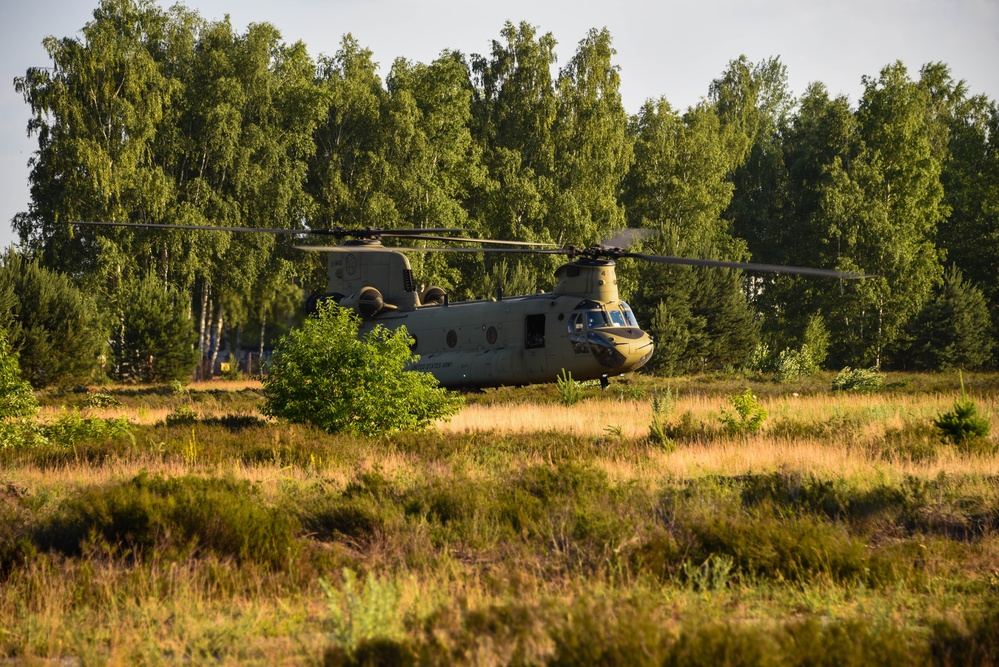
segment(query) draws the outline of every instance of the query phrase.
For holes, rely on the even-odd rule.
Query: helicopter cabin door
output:
[[[530,376],[543,373],[547,370],[546,355],[546,316],[542,314],[534,314],[525,316],[524,325],[524,360],[526,373]]]

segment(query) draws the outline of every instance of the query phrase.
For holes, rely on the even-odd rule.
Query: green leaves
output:
[[[22,379],[17,356],[10,347],[6,329],[0,324],[0,422],[8,419],[34,416],[38,410],[38,402],[33,393],[30,384]]]
[[[440,387],[430,374],[404,370],[411,359],[409,334],[404,327],[389,332],[380,326],[358,339],[359,320],[352,311],[324,301],[315,314],[279,342],[264,382],[265,413],[296,423],[312,424],[330,433],[344,432],[371,435],[400,430],[421,430],[437,420],[456,413],[465,404],[461,397]]]

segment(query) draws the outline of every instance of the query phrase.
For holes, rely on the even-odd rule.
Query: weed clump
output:
[[[573,405],[581,401],[584,395],[582,383],[577,381],[572,378],[571,372],[562,369],[561,373],[556,379],[558,396],[558,400],[562,405],[569,406]]]

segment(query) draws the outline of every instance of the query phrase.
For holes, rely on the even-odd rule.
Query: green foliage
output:
[[[582,400],[584,396],[583,387],[581,383],[573,379],[571,373],[562,368],[562,373],[556,378],[558,397],[558,402],[565,406],[570,406],[575,404]]]
[[[96,537],[120,554],[146,560],[156,557],[178,558],[201,553],[260,563],[276,568],[286,565],[299,549],[294,539],[297,523],[287,512],[266,506],[248,481],[219,478],[178,477],[169,479],[141,474],[132,479],[89,488],[59,507],[58,512],[34,531],[33,539],[40,549],[53,549],[66,554],[78,554]]]
[[[832,382],[832,390],[837,391],[875,392],[884,388],[885,375],[872,368],[868,369],[844,367]]]
[[[89,442],[104,442],[116,440],[126,440],[134,444],[134,437],[131,423],[125,418],[99,418],[83,417],[79,412],[69,412],[52,421],[41,423],[28,419],[16,420],[0,424],[0,449],[22,450],[28,448],[43,448],[47,451],[58,450],[72,450]]]
[[[767,411],[759,402],[751,389],[746,388],[742,393],[730,396],[729,401],[736,414],[731,414],[723,409],[719,421],[731,435],[757,433],[761,428],[768,415]]]
[[[678,395],[667,386],[666,390],[654,392],[651,400],[652,418],[649,429],[649,442],[670,452],[676,448],[676,444],[670,434],[669,419],[675,407]]]
[[[188,425],[197,423],[199,419],[199,414],[196,408],[190,404],[177,405],[177,407],[165,417],[165,424],[169,426]]]
[[[120,334],[112,339],[117,365],[116,375],[121,379],[149,383],[159,383],[188,379],[192,376],[199,355],[195,346],[197,339],[194,323],[190,315],[190,306],[185,297],[149,274],[125,294],[121,315]]]
[[[947,370],[958,368],[973,370],[981,368],[991,360],[994,343],[992,336],[992,323],[984,296],[979,289],[964,279],[962,272],[953,264],[945,274],[943,284],[934,297],[926,303],[911,327],[912,342],[911,352],[916,368],[932,370]]]
[[[83,403],[83,408],[89,408],[104,409],[116,407],[120,407],[122,404],[112,393],[105,391],[98,391],[89,394]]]
[[[785,348],[778,354],[774,355],[766,344],[761,343],[757,345],[747,365],[750,370],[775,374],[780,382],[788,382],[813,375],[819,371],[827,353],[829,341],[828,333],[825,329],[821,316],[813,315],[808,321],[801,346],[797,349]]]
[[[38,412],[38,402],[33,392],[30,384],[22,379],[17,354],[11,349],[5,328],[0,323],[0,422],[13,418],[32,417]]]
[[[945,443],[949,442],[965,449],[972,449],[972,445],[975,441],[985,438],[989,435],[991,426],[990,421],[987,417],[979,414],[974,401],[969,398],[964,386],[963,375],[961,373],[961,396],[955,400],[953,410],[939,415],[934,421],[934,425],[938,428]]]
[[[465,401],[459,396],[440,387],[430,374],[404,370],[412,360],[409,344],[411,340],[405,328],[389,331],[379,326],[358,339],[359,320],[353,312],[331,303],[322,303],[316,313],[279,341],[264,383],[265,413],[296,423],[310,423],[330,433],[345,432],[371,435],[398,430],[419,430],[460,410]]]
[[[15,302],[8,323],[9,343],[19,356],[19,364],[24,378],[37,388],[56,385],[64,386],[82,383],[90,378],[98,365],[98,359],[106,344],[106,334],[94,300],[77,288],[67,277],[44,268],[36,261],[29,262],[11,249],[0,260],[0,293],[14,294]]]
[[[353,656],[362,644],[376,640],[400,641],[405,638],[405,627],[400,602],[400,594],[392,580],[381,580],[370,571],[362,582],[358,581],[357,572],[344,567],[342,584],[335,586],[325,579],[318,580],[327,598],[332,638],[335,645],[344,649],[348,656]]]

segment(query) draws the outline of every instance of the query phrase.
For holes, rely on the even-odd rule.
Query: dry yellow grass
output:
[[[735,475],[772,470],[812,473],[825,478],[847,477],[871,480],[912,475],[928,479],[943,474],[987,476],[999,474],[999,456],[965,456],[945,447],[933,462],[889,461],[869,455],[864,446],[885,438],[886,429],[899,429],[914,421],[927,422],[950,407],[954,397],[938,396],[896,396],[881,394],[832,394],[761,401],[769,416],[761,433],[750,436],[718,436],[708,444],[684,443],[674,452],[661,452],[637,463],[606,459],[602,465],[613,478],[622,480],[652,477],[691,478],[712,475]],[[642,438],[648,434],[653,415],[650,402],[599,398],[586,400],[571,406],[538,403],[470,405],[450,421],[437,424],[443,433],[522,434],[556,432],[596,438]],[[813,438],[779,436],[770,431],[779,420],[814,423],[846,418],[858,422],[850,431],[850,442],[832,444]],[[671,414],[690,413],[695,421],[717,428],[722,411],[734,412],[727,399],[697,395],[680,398]],[[991,415],[994,431],[999,430],[994,400],[978,401],[980,410]]]

